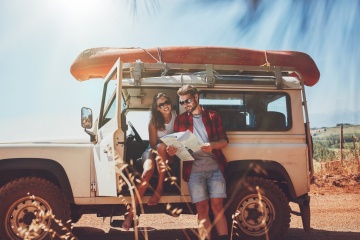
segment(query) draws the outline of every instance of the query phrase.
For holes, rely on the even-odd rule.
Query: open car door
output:
[[[96,183],[96,196],[117,196],[117,193],[120,192],[118,181],[117,173],[123,164],[124,148],[125,130],[121,129],[121,112],[122,100],[121,96],[122,86],[122,64],[119,58],[105,78],[103,93],[99,117],[98,121],[97,142],[94,148],[94,160]]]

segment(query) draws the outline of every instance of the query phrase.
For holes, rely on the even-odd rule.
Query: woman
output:
[[[174,132],[174,123],[176,115],[176,111],[172,111],[172,106],[170,98],[165,93],[158,93],[153,98],[153,102],[151,108],[151,112],[150,121],[148,126],[150,147],[143,153],[143,171],[141,181],[138,185],[137,188],[140,198],[144,195],[154,171],[154,166],[156,163],[159,175],[157,186],[155,192],[148,202],[148,205],[156,205],[158,202],[163,192],[163,188],[166,171],[166,161],[169,165],[174,161],[174,157],[168,155],[166,151],[166,145],[160,142],[160,138],[166,135]],[[132,225],[134,215],[132,206],[122,225],[125,230],[129,230]],[[135,205],[136,207],[139,203],[137,196],[135,199]]]

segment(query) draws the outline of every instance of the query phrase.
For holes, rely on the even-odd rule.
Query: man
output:
[[[226,159],[220,150],[228,145],[228,141],[220,116],[217,112],[203,109],[199,103],[199,95],[197,89],[189,85],[184,85],[177,92],[181,105],[185,107],[186,112],[180,115],[175,119],[174,128],[175,133],[188,130],[192,132],[205,143],[200,150],[192,154],[195,160],[184,162],[183,171],[183,178],[188,184],[192,201],[196,206],[198,214],[198,222],[199,232],[201,239],[210,239],[211,235],[211,223],[209,217],[209,198],[211,208],[214,215],[214,222],[219,238],[217,239],[229,239],[228,232],[227,222],[224,215],[223,200],[226,196],[226,185],[224,175],[224,169],[226,165]],[[175,155],[177,148],[174,146],[168,146],[167,150],[170,156]]]

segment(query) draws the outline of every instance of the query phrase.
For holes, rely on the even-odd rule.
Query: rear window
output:
[[[205,108],[219,112],[223,120],[224,128],[228,131],[287,131],[291,126],[291,119],[290,98],[287,93],[279,92],[270,92],[200,92],[199,97],[200,104]]]

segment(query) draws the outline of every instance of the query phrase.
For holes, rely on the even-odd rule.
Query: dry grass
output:
[[[311,192],[317,194],[334,194],[351,193],[360,194],[360,166],[356,158],[351,160],[335,161],[330,161],[322,163],[315,163],[315,172],[311,188]],[[40,224],[34,219],[32,224],[26,229],[18,229],[19,235],[24,239],[30,240],[37,239],[38,234],[44,231],[49,232],[49,234],[57,239],[78,239],[71,233],[70,229],[66,229],[62,222],[56,219],[54,215],[50,212],[46,213],[39,213],[45,217],[51,219],[67,233],[62,235],[61,235],[53,229],[48,229]],[[130,190],[131,189],[133,200],[132,204],[134,204],[134,197],[139,197],[139,194],[134,186],[139,183],[137,177],[139,173],[126,172],[128,177],[126,181],[119,181],[121,185],[131,184]],[[173,184],[177,185],[176,181],[176,177],[170,175],[170,167],[166,164],[162,169],[168,173],[165,181],[169,181]],[[183,209],[172,208],[170,204],[168,204],[167,209],[173,215],[180,215]],[[137,227],[134,228],[135,239],[138,239]],[[142,203],[140,199],[140,211],[143,213]],[[195,233],[195,234],[202,239],[203,234]],[[123,203],[129,208],[131,203]],[[147,234],[144,239],[148,239]]]
[[[21,238],[25,240],[33,240],[37,239],[46,232],[47,232],[51,239],[62,239],[75,240],[77,239],[75,235],[73,235],[71,230],[73,225],[70,220],[65,224],[60,220],[56,219],[51,210],[45,213],[39,206],[35,205],[38,209],[38,215],[27,228],[21,228],[17,229],[17,235]],[[43,220],[41,223],[38,220],[38,218],[45,219],[50,222],[53,222],[52,228],[48,228]],[[54,223],[57,227],[62,233],[57,232],[54,228]],[[66,226],[71,222],[71,229]],[[35,198],[35,195],[30,197]],[[38,203],[33,203],[36,204]]]
[[[360,194],[360,166],[356,158],[350,160],[336,161],[326,162],[315,168],[315,172],[312,186],[311,187],[311,191],[320,194],[331,193],[329,194],[346,193],[353,193]]]

